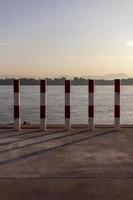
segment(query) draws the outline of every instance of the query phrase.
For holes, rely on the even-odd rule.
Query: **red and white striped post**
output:
[[[95,124],[94,126],[94,91],[95,81],[93,80],[88,80],[88,94],[89,92],[88,97],[89,101],[88,110],[88,125],[90,130],[94,130],[95,126],[94,128]]]
[[[114,90],[115,88],[115,99],[114,112],[114,116],[115,120],[114,118],[115,128],[116,130],[120,130],[120,87],[121,83],[120,79],[115,79],[114,84],[115,82],[114,86],[115,86]]]
[[[71,125],[70,114],[71,116],[70,111],[70,96],[71,88],[71,84],[70,80],[65,80],[65,127],[68,131],[69,130],[71,129]]]
[[[42,130],[46,130],[46,80],[40,80],[40,129]]]
[[[16,130],[20,130],[21,129],[20,120],[20,80],[14,80],[14,129]]]

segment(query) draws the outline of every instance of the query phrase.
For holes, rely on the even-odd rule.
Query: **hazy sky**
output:
[[[4,74],[24,76],[34,76],[38,77],[47,76],[74,75],[103,75],[109,73],[125,73],[133,77],[133,0],[0,0],[0,75]]]

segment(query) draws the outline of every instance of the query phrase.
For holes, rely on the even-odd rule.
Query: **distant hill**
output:
[[[104,81],[105,80],[109,80],[120,79],[128,79],[129,78],[126,74],[122,73],[118,74],[110,74],[103,76]]]
[[[98,79],[107,80],[121,79],[128,79],[129,78],[126,74],[122,73],[118,74],[109,74],[102,76],[82,76],[82,78],[87,79],[91,79],[100,80]]]

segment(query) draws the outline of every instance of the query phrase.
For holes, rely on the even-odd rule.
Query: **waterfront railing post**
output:
[[[69,80],[65,80],[65,128],[68,130],[72,129],[71,128],[71,121],[70,117],[71,119],[70,107],[71,101],[70,103],[71,99],[71,94],[70,96],[71,88],[71,81]]]
[[[20,130],[21,129],[21,125],[19,124],[21,124],[20,119],[20,80],[14,80],[14,129],[16,130]]]
[[[93,80],[88,80],[88,98],[89,102],[88,109],[88,122],[89,130],[94,130],[95,126],[94,117],[94,93],[95,81]]]
[[[40,129],[45,131],[46,129],[46,84],[47,84],[46,80],[40,80]]]
[[[121,83],[120,79],[115,79],[114,83],[115,89],[114,87],[115,91],[115,98],[114,113],[114,120],[115,128],[116,130],[120,130],[120,89]]]

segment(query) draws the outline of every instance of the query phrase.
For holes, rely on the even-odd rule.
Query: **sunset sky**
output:
[[[51,76],[50,77],[65,75],[75,76],[96,75],[102,75],[110,73],[125,73],[129,76],[133,76],[133,0],[0,0],[0,75],[11,75],[33,77]]]

